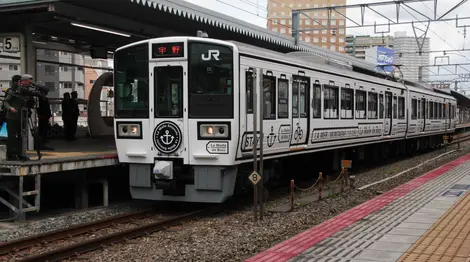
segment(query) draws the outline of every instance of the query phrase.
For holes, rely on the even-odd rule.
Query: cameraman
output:
[[[33,77],[28,74],[23,74],[17,87],[13,86],[8,92],[4,102],[4,105],[7,111],[6,119],[8,136],[7,141],[7,160],[18,160],[25,161],[29,160],[29,156],[23,155],[27,152],[22,152],[22,142],[23,140],[21,130],[21,122],[23,120],[26,130],[28,124],[27,119],[23,119],[21,115],[22,108],[31,105],[31,101],[34,101],[33,96],[42,97],[42,93],[36,90],[33,85]],[[27,115],[23,117],[29,117]]]

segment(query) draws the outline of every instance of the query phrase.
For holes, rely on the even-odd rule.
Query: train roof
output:
[[[280,61],[291,64],[304,66],[310,68],[335,74],[343,75],[347,74],[359,80],[367,81],[371,81],[371,80],[377,84],[381,84],[395,87],[401,89],[408,89],[415,92],[431,95],[436,95],[450,99],[455,99],[454,97],[443,93],[434,92],[434,90],[418,83],[411,84],[408,80],[402,83],[376,76],[370,75],[360,72],[355,71],[353,65],[342,61],[333,60],[318,56],[312,53],[300,52],[294,52],[286,54],[235,41],[227,41],[236,45],[240,53],[246,54],[275,61]],[[365,77],[369,77],[369,79],[365,79]]]

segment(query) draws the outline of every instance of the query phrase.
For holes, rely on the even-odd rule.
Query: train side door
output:
[[[447,129],[451,129],[452,125],[452,117],[451,112],[452,112],[451,108],[452,110],[452,104],[450,103],[445,104],[447,105],[445,109],[447,122]]]
[[[300,76],[294,76],[292,86],[292,125],[291,146],[301,145],[307,143],[308,139],[309,110],[309,94],[310,89],[309,87],[310,83],[308,78]]]
[[[385,107],[384,126],[384,136],[391,135],[392,125],[392,113],[393,109],[392,104],[392,93],[390,92],[385,92]]]

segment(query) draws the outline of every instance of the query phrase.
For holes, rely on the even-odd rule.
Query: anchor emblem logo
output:
[[[169,130],[165,130],[165,135],[160,136],[161,141],[166,145],[171,145],[174,140],[174,136],[173,136],[169,134],[170,132]]]
[[[268,134],[267,139],[267,143],[268,147],[272,147],[275,142],[275,140],[277,136],[274,132],[274,129],[272,125],[271,128],[271,132]]]
[[[156,148],[161,152],[166,154],[170,154],[176,151],[180,147],[181,143],[182,134],[180,129],[175,123],[168,121],[160,122],[155,129],[153,137]]]

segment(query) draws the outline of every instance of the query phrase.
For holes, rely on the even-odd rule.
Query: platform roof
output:
[[[0,22],[10,30],[20,31],[25,23],[31,24],[34,34],[34,40],[42,42],[57,42],[88,50],[89,46],[106,47],[111,51],[120,46],[139,40],[156,37],[182,35],[195,36],[198,30],[202,30],[208,33],[209,37],[226,40],[233,40],[282,52],[303,51],[311,52],[321,56],[342,61],[357,67],[370,69],[374,65],[366,61],[301,42],[298,47],[294,43],[294,38],[271,31],[246,22],[184,1],[149,0],[0,0]],[[130,35],[130,38],[111,34],[107,34],[71,25],[72,22],[96,26]]]

